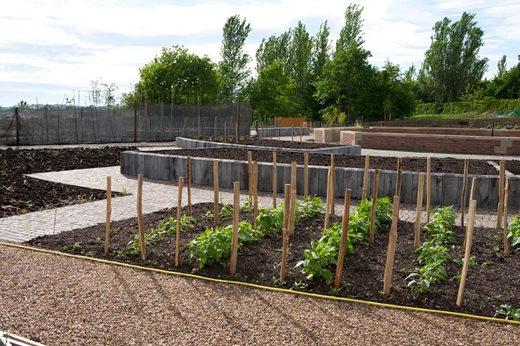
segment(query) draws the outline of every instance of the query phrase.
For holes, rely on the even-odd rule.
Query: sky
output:
[[[349,1],[326,0],[231,1],[217,0],[181,1],[151,0],[46,0],[3,0],[0,15],[0,106],[11,106],[23,99],[29,103],[49,104],[62,103],[64,99],[73,97],[83,105],[87,102],[87,91],[92,80],[117,84],[119,93],[131,91],[139,76],[139,68],[159,54],[162,47],[178,44],[183,45],[196,54],[209,56],[215,62],[219,60],[222,27],[229,15],[240,14],[251,23],[252,31],[246,43],[246,49],[252,58],[250,65],[254,70],[254,55],[262,39],[285,31],[301,20],[311,34],[315,34],[323,21],[327,20],[331,28],[331,40],[335,41],[344,22],[344,13]],[[490,78],[495,74],[497,61],[506,54],[510,67],[517,63],[520,50],[520,0],[414,0],[365,0],[356,2],[364,7],[364,28],[366,47],[372,52],[371,63],[381,67],[387,59],[405,69],[414,64],[420,67],[425,51],[429,46],[434,23],[446,16],[452,19],[460,18],[463,11],[476,13],[476,20],[485,33],[481,55],[489,59],[489,68],[484,77]]]

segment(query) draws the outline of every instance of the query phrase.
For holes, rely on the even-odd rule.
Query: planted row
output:
[[[454,236],[453,228],[455,224],[456,214],[451,206],[436,208],[432,216],[431,221],[422,227],[428,239],[416,250],[417,259],[420,266],[415,269],[416,270],[405,279],[409,280],[408,285],[417,293],[426,293],[430,288],[431,284],[441,282],[447,279],[448,275],[446,268],[446,264],[451,258],[448,246],[453,240]]]
[[[303,272],[309,280],[316,279],[321,277],[330,283],[333,277],[333,269],[337,261],[339,251],[341,234],[341,223],[336,222],[324,230],[321,238],[311,243],[311,248],[304,251],[304,259],[296,264],[297,267],[301,267]],[[363,199],[359,204],[349,218],[349,230],[347,240],[345,245],[347,254],[352,254],[356,244],[368,241],[370,222],[371,201],[367,199]],[[384,197],[377,200],[376,213],[376,230],[380,230],[384,225],[388,224],[392,216],[392,205],[389,197]]]

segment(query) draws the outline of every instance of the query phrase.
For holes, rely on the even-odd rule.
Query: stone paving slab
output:
[[[18,242],[23,242],[38,236],[52,234],[70,230],[92,226],[104,222],[105,204],[104,200],[36,212],[4,218],[0,218],[0,240]],[[130,193],[130,195],[112,199],[112,220],[117,221],[136,216],[136,199],[135,194],[137,183],[135,178],[122,176],[119,166],[113,167],[98,168],[31,174],[30,176],[40,179],[67,184],[98,189],[106,189],[106,176],[112,176],[112,187],[114,191]],[[143,189],[143,213],[151,213],[166,208],[175,206],[177,198],[177,187],[173,184],[151,181],[145,181]],[[213,193],[211,188],[192,187],[192,203],[213,202]],[[493,227],[496,221],[493,211],[480,211],[476,221],[477,225],[483,225],[487,227]],[[400,212],[400,220],[412,222],[415,220],[415,206],[402,204]],[[270,207],[272,203],[272,195],[261,194],[258,199],[261,206]],[[228,188],[220,192],[222,202],[232,203],[232,193]],[[341,213],[342,201],[337,198],[336,203],[336,213]],[[187,204],[187,193],[183,192],[183,205]],[[248,192],[243,190],[242,195],[244,200]],[[284,199],[279,195],[279,203]],[[426,217],[423,212],[423,223]]]

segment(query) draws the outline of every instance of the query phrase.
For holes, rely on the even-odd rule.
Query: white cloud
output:
[[[86,89],[90,80],[101,77],[106,81],[118,83],[121,92],[129,90],[138,78],[138,69],[158,53],[163,45],[176,44],[167,37],[180,37],[189,49],[198,54],[207,55],[214,60],[219,60],[221,28],[226,18],[234,14],[245,16],[253,28],[252,38],[248,41],[246,49],[253,59],[261,37],[280,33],[301,20],[305,23],[315,23],[326,19],[332,27],[332,39],[336,38],[343,23],[343,14],[348,3],[342,0],[315,1],[311,0],[284,0],[269,2],[257,1],[234,4],[221,0],[175,3],[144,1],[139,4],[135,1],[26,0],[26,1],[3,1],[0,20],[0,84],[14,84],[9,97],[0,97],[0,104],[24,98],[24,88],[19,88],[20,95],[15,94],[18,83],[36,83],[56,85],[56,94],[61,99],[64,89]],[[510,61],[515,60],[520,41],[520,28],[515,14],[520,12],[520,2],[508,0],[490,2],[482,0],[438,0],[431,2],[407,0],[359,0],[364,9],[366,47],[372,51],[371,61],[379,65],[388,59],[405,68],[412,64],[420,64],[425,50],[429,47],[432,25],[446,15],[456,19],[464,10],[477,12],[477,20],[484,29],[486,44],[481,53],[491,58],[489,75],[493,74],[496,61],[502,54],[508,54]],[[54,102],[52,90],[46,90],[48,102]],[[39,53],[45,46],[52,50]],[[134,36],[140,39],[132,42]]]

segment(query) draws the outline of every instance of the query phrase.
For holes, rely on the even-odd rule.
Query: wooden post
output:
[[[241,100],[237,99],[237,104],[236,121],[236,140],[237,144],[239,142],[240,128],[240,115],[241,111],[240,106],[240,101]]]
[[[111,203],[112,187],[112,183],[111,176],[107,176],[106,179],[107,186],[106,199],[106,210],[105,229],[104,252],[105,256],[108,255],[109,250],[110,236],[111,210],[112,212]]]
[[[366,155],[365,157],[364,172],[363,178],[362,195],[361,199],[363,199],[367,198],[368,194],[369,173],[370,159],[370,155]]]
[[[508,211],[509,189],[509,181],[510,180],[506,179],[505,189],[504,204],[503,228],[503,237],[504,257],[508,257],[510,253],[510,248],[508,238]]]
[[[218,227],[220,219],[219,192],[219,161],[214,159],[213,164],[213,181],[214,203],[214,209],[213,213],[214,219],[214,227]]]
[[[297,165],[296,161],[292,161],[291,166],[291,181],[290,179],[291,187],[291,193],[293,190],[296,194],[297,188]]]
[[[134,142],[137,142],[138,138],[137,133],[137,124],[138,120],[137,109],[137,100],[135,100],[134,103],[134,131],[133,129]]]
[[[430,219],[431,199],[431,157],[427,157],[426,187],[426,205],[427,221],[428,223]]]
[[[309,158],[309,154],[308,152],[304,152],[304,171],[303,173],[304,177],[303,181],[304,185],[304,197],[307,197],[309,194],[309,175],[308,168]]]
[[[249,201],[252,202],[252,162],[253,160],[252,151],[249,150],[247,153],[248,163],[248,185],[249,197]]]
[[[384,285],[383,292],[385,297],[388,298],[389,297],[392,284],[392,280],[395,254],[397,239],[397,231],[399,218],[399,214],[400,196],[394,196],[393,201],[393,206],[392,221],[390,230],[388,247],[387,256],[384,274]]]
[[[397,159],[396,179],[396,189],[395,194],[396,196],[400,196],[402,181],[402,160],[399,156]]]
[[[423,198],[424,182],[424,178],[425,174],[420,172],[418,179],[418,187],[416,207],[416,216],[414,228],[415,233],[414,238],[414,249],[418,249],[421,243],[421,222],[422,214]]]
[[[20,144],[20,129],[21,125],[18,107],[16,107],[14,111],[14,122],[16,137],[16,146],[19,146]]]
[[[187,195],[188,213],[191,217],[192,213],[191,192],[192,174],[192,157],[188,155],[187,160]]]
[[[464,162],[463,179],[463,183],[461,195],[461,199],[460,203],[461,207],[460,211],[461,213],[461,220],[460,222],[462,227],[464,227],[464,222],[465,210],[467,194],[467,181],[469,170],[469,160],[465,158]]]
[[[237,257],[238,249],[238,227],[239,223],[240,203],[240,182],[233,182],[233,213],[232,236],[231,248],[230,267],[230,275],[234,276],[236,272]]]
[[[340,287],[344,265],[345,258],[346,252],[346,245],[348,237],[349,227],[350,201],[351,203],[351,192],[350,188],[345,190],[345,195],[343,211],[342,223],[340,243],[339,252],[337,262],[336,272],[335,279],[335,288],[337,289]]]
[[[280,281],[284,282],[286,274],[287,260],[288,255],[289,235],[289,231],[288,227],[289,223],[289,219],[291,200],[291,188],[290,184],[285,184],[284,189],[284,194],[285,198],[284,205],[284,217],[283,232],[282,255],[282,259],[280,269],[280,273],[279,275]]]
[[[256,224],[256,217],[258,214],[258,166],[258,162],[253,160],[252,165],[252,183],[253,187],[252,191],[253,195],[253,206],[255,221],[255,226]]]
[[[470,203],[468,221],[467,229],[466,233],[465,252],[461,277],[458,291],[457,300],[456,302],[457,306],[461,306],[463,302],[463,297],[469,264],[471,250],[472,244],[474,223],[476,208],[476,200],[471,200]]]
[[[139,237],[140,249],[141,257],[143,261],[146,259],[146,250],[145,237],[143,225],[142,199],[143,189],[143,175],[139,173],[138,177],[137,196],[137,211],[138,227]]]
[[[476,177],[473,177],[472,180],[471,188],[470,193],[470,204],[471,206],[471,201],[476,200],[477,186],[478,186]],[[464,249],[466,247],[467,239],[467,232],[466,232],[463,245]]]
[[[272,156],[273,154],[273,158],[272,177],[272,192],[273,204],[273,208],[277,208],[277,155],[276,151],[273,151]]]
[[[331,187],[331,167],[329,167],[328,170],[327,177],[326,198],[326,204],[324,220],[324,229],[328,228],[329,227],[330,217],[330,210],[331,208],[330,203],[331,205],[330,197],[331,191],[330,193]]]
[[[499,198],[497,211],[496,230],[500,229],[502,222],[503,210],[504,200],[505,178],[505,160],[500,160],[499,179],[498,190]]]
[[[372,191],[372,199],[370,219],[369,238],[369,244],[373,244],[375,240],[375,225],[376,213],[378,194],[380,175],[380,170],[376,168]]]
[[[179,267],[181,263],[180,251],[181,244],[180,246],[181,224],[182,199],[182,192],[184,183],[184,179],[183,177],[179,177],[178,182],[178,193],[177,204],[176,227],[176,238],[175,261],[175,267]]]
[[[329,210],[331,215],[335,215],[335,166],[336,168],[335,161],[335,155],[331,153],[331,192],[330,197],[331,201],[330,210]]]

